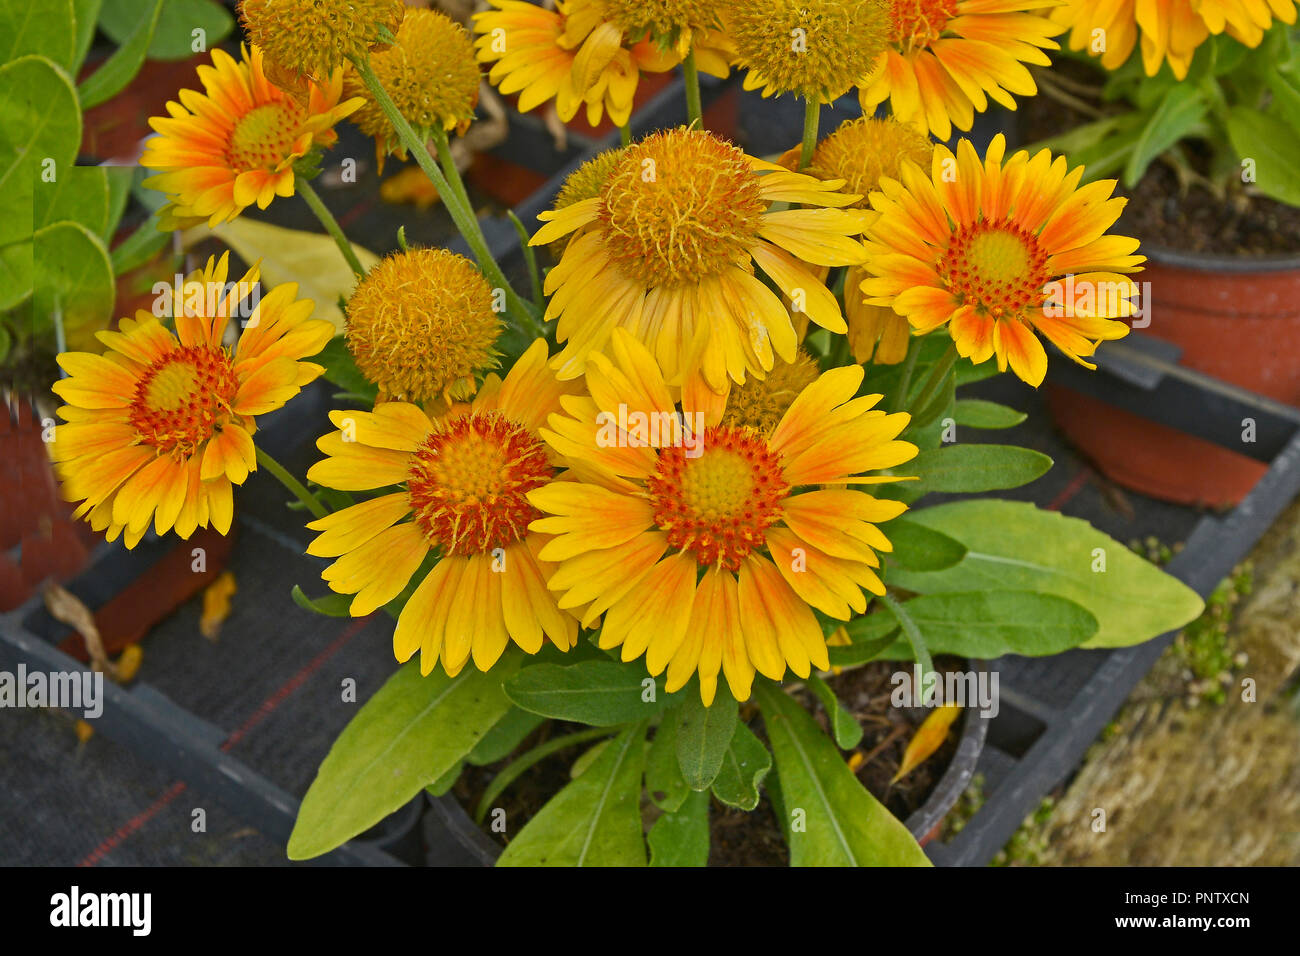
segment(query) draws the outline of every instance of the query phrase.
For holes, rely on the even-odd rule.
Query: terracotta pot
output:
[[[1142,332],[1182,347],[1179,364],[1285,403],[1300,406],[1300,257],[1243,259],[1143,248],[1149,259],[1145,271],[1134,278],[1149,284],[1149,326]],[[1058,426],[1111,480],[1152,497],[1183,504],[1219,506],[1236,505],[1267,471],[1267,465],[1248,456],[1145,419],[1069,389],[1054,385],[1048,389],[1049,407]]]

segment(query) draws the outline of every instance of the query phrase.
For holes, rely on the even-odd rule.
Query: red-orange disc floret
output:
[[[997,318],[1017,316],[1030,305],[1041,304],[1049,274],[1047,266],[1048,254],[1032,232],[1009,221],[994,223],[982,221],[961,226],[953,235],[948,248],[937,264],[939,274],[945,281],[950,291],[964,304],[973,305],[979,311]]]
[[[949,21],[957,15],[957,0],[893,0],[891,13],[895,26],[895,41],[905,49],[915,49],[927,47],[941,36]]]
[[[153,363],[139,381],[128,411],[128,419],[136,429],[142,442],[152,446],[162,454],[193,454],[202,443],[212,438],[218,425],[230,419],[230,407],[240,386],[229,355],[225,350],[200,345],[176,348]]]
[[[523,427],[496,411],[470,413],[440,424],[416,452],[407,485],[416,524],[449,555],[487,553],[525,538],[529,524],[542,516],[527,500],[526,494],[549,483],[555,475],[542,442]]]
[[[745,427],[722,427],[705,430],[701,454],[692,458],[683,446],[661,450],[656,471],[647,481],[656,525],[667,534],[671,547],[692,552],[701,566],[718,565],[726,570],[738,571],[745,557],[765,543],[765,531],[781,518],[781,503],[791,486],[785,481],[779,456],[770,450],[759,433]]]

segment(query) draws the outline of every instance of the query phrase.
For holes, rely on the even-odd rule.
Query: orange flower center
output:
[[[292,154],[294,142],[298,139],[305,116],[305,110],[289,97],[256,107],[239,119],[231,134],[226,155],[230,168],[240,172],[275,168]]]
[[[606,246],[614,260],[649,287],[697,282],[703,277],[721,274],[728,266],[748,267],[748,247],[755,241],[761,215],[767,207],[760,194],[758,179],[741,150],[703,131],[674,130],[652,136],[626,149],[603,187],[600,215],[605,227]]]
[[[757,433],[745,428],[724,427],[708,429],[703,436],[703,453],[692,459],[681,446],[661,451],[656,472],[647,482],[657,526],[667,532],[669,543],[675,548],[692,551],[702,567],[715,564],[735,572],[748,554],[765,543],[765,531],[780,518],[780,503],[789,489],[782,472],[780,459]]]
[[[905,50],[922,49],[939,39],[948,23],[957,13],[958,0],[893,0],[892,15],[896,30],[895,41]]]
[[[213,436],[217,424],[227,420],[239,385],[230,357],[225,351],[204,346],[180,347],[155,361],[140,379],[128,411],[128,418],[139,434],[140,440],[166,454],[174,453],[193,454],[199,445]]]
[[[947,251],[938,263],[939,272],[952,292],[965,304],[975,305],[976,309],[995,318],[1018,314],[1031,304],[1042,301],[1044,284],[1048,281],[1047,255],[1034,234],[1009,222],[995,223],[982,221],[964,226],[953,235]]]
[[[486,553],[525,538],[529,523],[542,516],[526,499],[526,494],[548,483],[556,474],[548,459],[543,443],[524,428],[495,411],[463,415],[436,429],[416,452],[408,481],[408,495],[417,525],[448,554]]]

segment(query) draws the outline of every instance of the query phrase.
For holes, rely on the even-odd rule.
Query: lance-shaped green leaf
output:
[[[1037,451],[1010,445],[959,443],[920,453],[906,466],[920,481],[908,483],[904,489],[912,501],[928,492],[972,493],[1015,488],[1031,482],[1046,473],[1052,467],[1052,459]]]
[[[665,716],[656,729],[654,737],[647,754],[645,788],[652,801],[664,812],[674,812],[681,806],[691,791],[682,775],[677,756],[678,713],[672,712]]]
[[[755,689],[775,756],[781,791],[782,821],[788,841],[792,866],[928,866],[928,859],[907,828],[870,794],[851,771],[833,742],[824,734],[809,714],[777,687],[762,681]]]
[[[709,798],[707,792],[691,792],[679,810],[661,815],[650,829],[648,840],[651,854],[650,863],[651,867],[703,867],[707,865],[710,847],[709,820]]]
[[[1067,598],[1085,608],[1098,620],[1098,631],[1083,647],[1111,647],[1132,645],[1177,628],[1197,618],[1205,605],[1194,591],[1083,521],[1020,502],[983,499],[953,502],[908,513],[909,519],[961,541],[968,554],[953,567],[933,572],[914,572],[891,567],[886,574],[893,585],[923,594],[1004,590],[1030,591]]]
[[[848,750],[856,746],[862,739],[864,732],[860,724],[842,705],[829,685],[814,673],[807,680],[807,686],[817,697],[829,716],[831,727],[836,743],[841,749]]]
[[[700,699],[697,684],[693,681],[687,687],[684,701],[679,711],[679,723],[677,731],[677,753],[681,772],[689,787],[694,790],[704,790],[710,786],[721,768],[724,756],[729,746],[737,724],[738,704],[726,688],[720,688],[711,706],[705,707]]]
[[[518,668],[518,655],[507,654],[487,673],[468,666],[453,678],[440,669],[422,677],[416,660],[403,665],[371,698],[344,729],[325,758],[302,803],[288,846],[288,856],[294,860],[309,859],[330,851],[404,805],[423,788],[445,777],[474,747],[511,705],[501,689],[502,679]]]
[[[960,426],[983,429],[1003,429],[1012,427],[1021,423],[1027,418],[1026,414],[1010,407],[993,402],[979,399],[960,399],[956,402],[953,416],[956,424]]]
[[[517,706],[540,715],[598,726],[608,726],[649,718],[661,709],[667,696],[647,676],[643,667],[607,660],[591,660],[570,665],[536,664],[525,667],[505,684],[505,692]]]
[[[738,722],[730,744],[723,758],[722,765],[712,785],[714,795],[723,803],[747,811],[753,811],[760,801],[760,788],[771,769],[772,761],[770,753],[754,733],[743,722]]]
[[[607,744],[586,770],[549,801],[508,844],[498,861],[499,866],[644,866],[647,858],[640,809],[641,782],[646,750],[644,742],[647,723],[643,721],[627,729]]]
[[[912,570],[934,571],[953,566],[965,556],[966,549],[956,540],[903,518],[897,518],[887,523],[882,529],[895,549],[888,556],[889,564]]]
[[[116,51],[77,87],[82,110],[88,110],[110,99],[126,87],[134,78],[143,64],[160,18],[164,0],[133,0],[134,16],[130,33],[122,39]]]
[[[0,65],[29,54],[44,56],[66,70],[72,69],[76,43],[76,30],[72,0],[0,0]]]
[[[467,758],[469,763],[479,766],[493,763],[504,758],[517,749],[524,739],[544,721],[543,716],[513,707],[492,727]]]

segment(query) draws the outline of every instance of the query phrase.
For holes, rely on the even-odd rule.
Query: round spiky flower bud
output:
[[[857,205],[863,208],[869,207],[869,193],[878,190],[881,177],[897,179],[903,160],[910,160],[927,172],[930,167],[933,144],[927,135],[892,118],[859,117],[844,122],[835,132],[821,141],[815,151],[809,172],[821,179],[840,179],[846,182],[844,190],[862,195]]]
[[[775,361],[772,369],[761,379],[753,375],[742,385],[734,385],[729,394],[721,424],[725,426],[748,427],[767,437],[774,430],[795,398],[818,378],[820,371],[815,361],[801,348],[796,354],[793,362]]]
[[[825,103],[837,98],[872,75],[895,30],[887,0],[772,0],[758,5],[749,0],[730,0],[725,6],[736,48],[738,64],[749,72],[744,82],[745,89],[762,89],[763,96],[791,92]]]
[[[384,398],[414,402],[464,399],[473,395],[476,375],[496,364],[494,345],[501,331],[500,317],[494,309],[494,293],[474,264],[464,257],[442,249],[415,249],[393,254],[380,262],[361,280],[347,304],[346,341],[360,371],[378,386]]]
[[[349,58],[383,46],[386,34],[396,34],[407,10],[402,0],[241,0],[239,12],[249,40],[264,51],[267,59],[283,74],[305,76],[318,81],[328,78],[336,68],[344,66]]]
[[[396,35],[396,44],[370,57],[370,66],[400,112],[420,135],[437,128],[464,132],[472,120],[479,93],[480,76],[470,35],[465,28],[437,10],[413,9],[408,12]],[[357,74],[350,69],[344,80],[345,95],[362,97],[365,103],[351,118],[362,131],[375,140],[380,157],[391,154],[406,158],[406,151],[392,125]]]

